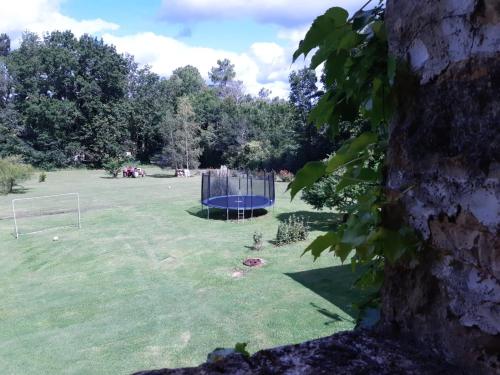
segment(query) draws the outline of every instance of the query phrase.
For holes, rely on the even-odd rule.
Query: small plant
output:
[[[307,225],[303,217],[296,217],[295,215],[291,215],[291,216],[279,225],[276,238],[276,245],[280,246],[300,241],[306,240],[309,234],[309,230]]]
[[[250,353],[246,350],[248,344],[246,343],[237,343],[234,348],[235,352],[242,354],[244,357],[248,358],[250,357]]]
[[[260,232],[254,232],[253,236],[253,240],[254,242],[252,248],[254,250],[261,250],[263,246],[263,234]]]
[[[41,183],[45,182],[47,177],[46,173],[42,171],[39,175],[39,183]]]
[[[290,182],[293,180],[294,176],[295,175],[291,172],[285,169],[281,170],[280,170],[278,174],[279,177],[282,182]]]

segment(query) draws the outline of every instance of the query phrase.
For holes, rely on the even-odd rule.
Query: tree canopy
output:
[[[19,155],[23,161],[38,167],[49,168],[82,165],[98,167],[129,152],[140,162],[158,162],[169,167],[216,167],[223,164],[236,168],[296,170],[303,161],[326,157],[332,150],[333,145],[325,135],[325,130],[316,128],[308,119],[309,113],[321,95],[315,71],[305,68],[290,75],[290,100],[274,98],[269,90],[264,89],[255,97],[244,94],[242,82],[237,80],[235,65],[228,59],[218,60],[208,74],[210,85],[206,82],[198,70],[190,65],[176,68],[168,78],[160,77],[147,66],[139,66],[132,56],[119,54],[113,46],[89,35],[76,37],[69,31],[55,31],[41,36],[26,31],[18,48],[11,50],[9,35],[0,34],[0,156]]]

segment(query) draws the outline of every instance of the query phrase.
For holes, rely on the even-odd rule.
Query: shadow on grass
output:
[[[324,308],[319,306],[316,304],[311,302],[310,304],[314,309],[315,307],[316,311],[330,320],[324,323],[324,325],[329,325],[334,324],[338,322],[345,321],[346,319],[342,317],[338,314],[330,311]]]
[[[226,210],[213,208],[210,208],[209,217],[210,220],[218,220],[227,221],[227,215]],[[208,212],[206,207],[201,208],[200,206],[194,206],[186,210],[190,215],[195,216],[199,218],[207,219],[208,215],[207,216]],[[253,217],[251,211],[245,211],[245,219],[257,218],[265,215],[269,212],[264,209],[257,209],[253,211]],[[236,210],[229,210],[229,221],[238,221],[238,215]]]
[[[32,189],[21,186],[15,186],[9,194],[24,194],[30,191]]]
[[[335,229],[342,221],[343,215],[334,212],[314,211],[306,211],[303,210],[299,211],[277,214],[277,219],[282,222],[287,221],[290,216],[294,215],[297,217],[303,217],[306,221],[312,231],[327,231]]]
[[[157,173],[153,174],[147,174],[146,177],[157,178],[175,178],[177,177],[173,174],[161,173]]]
[[[357,312],[352,303],[358,303],[366,298],[372,291],[360,290],[352,285],[357,280],[364,270],[362,267],[358,267],[354,273],[350,264],[322,268],[292,273],[286,273],[284,274],[325,299],[339,308],[355,319]],[[330,324],[336,321],[343,320],[343,318],[337,315],[315,305],[311,304],[317,311],[332,320],[326,323]]]

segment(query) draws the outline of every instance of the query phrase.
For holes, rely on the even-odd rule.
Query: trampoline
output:
[[[273,206],[275,201],[275,180],[274,173],[254,173],[230,171],[226,169],[208,171],[202,174],[201,201],[202,205],[207,208],[207,218],[210,218],[210,208],[226,210],[226,219],[229,219],[229,211],[238,211],[238,220],[244,218],[246,212],[250,212],[251,217],[253,217],[253,210],[262,209]]]

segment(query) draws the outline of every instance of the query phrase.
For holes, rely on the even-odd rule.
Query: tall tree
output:
[[[1,33],[0,36],[0,56],[6,56],[9,54],[11,46],[10,37],[6,34],[5,33]]]
[[[140,161],[148,162],[153,155],[161,151],[163,141],[161,127],[170,105],[167,95],[165,85],[157,74],[151,72],[149,67],[147,66],[140,69],[131,66],[128,81],[128,92],[127,97],[129,128],[131,140],[134,146],[133,152]]]
[[[244,97],[243,90],[243,82],[235,80],[236,76],[235,67],[227,58],[222,60],[217,60],[217,66],[213,67],[212,68],[209,73],[209,77],[213,85],[221,97],[230,97],[239,102]]]
[[[165,137],[165,145],[161,154],[157,156],[156,160],[160,165],[181,168],[194,169],[198,167],[200,156],[202,151],[200,145],[201,140],[199,124],[195,120],[195,113],[188,97],[184,96],[178,99],[177,109],[175,115],[166,118],[163,124]]]
[[[500,148],[497,125],[500,121],[500,79],[500,11],[494,2],[424,1],[417,6],[410,0],[388,0],[385,15],[382,0],[374,10],[359,12],[349,19],[347,11],[334,7],[316,19],[293,57],[313,51],[312,69],[324,62],[326,91],[312,112],[312,118],[320,125],[327,122],[333,133],[338,133],[340,121],[351,121],[360,115],[369,122],[369,130],[349,140],[325,162],[318,161],[306,164],[291,185],[292,194],[323,176],[337,172],[342,176],[337,188],[368,183],[370,187],[358,197],[346,220],[336,230],[318,238],[308,248],[316,257],[327,249],[345,260],[351,255],[356,264],[370,262],[369,273],[361,281],[366,283],[383,280],[379,330],[412,339],[416,343],[441,355],[445,360],[459,364],[466,373],[498,374],[500,352],[500,263],[498,259],[500,218],[498,205]]]
[[[498,164],[500,160],[499,124],[500,120],[500,10],[496,1],[441,2],[425,1],[418,6],[410,0],[387,1],[386,17],[390,51],[395,57],[407,63],[412,72],[408,77],[403,71],[396,78],[401,84],[400,102],[391,126],[386,187],[391,192],[401,194],[400,209],[389,211],[387,220],[408,222],[427,242],[429,249],[424,260],[414,265],[403,262],[387,269],[386,283],[383,289],[384,325],[409,334],[438,351],[446,358],[463,365],[473,373],[498,374],[500,362],[500,238],[499,234],[500,220]],[[453,25],[453,32],[449,32],[449,25]],[[401,193],[411,187],[407,194]]]
[[[318,91],[317,82],[317,77],[315,71],[309,68],[303,68],[298,71],[294,71],[289,75],[290,90],[289,99],[295,110],[295,117],[294,121],[295,135],[300,146],[298,153],[297,159],[303,162],[325,158],[333,150],[331,137],[327,133],[327,129],[324,125],[319,127],[310,120],[309,116],[312,109],[316,104],[322,93]],[[295,165],[293,169],[297,169],[300,165]]]
[[[234,69],[235,65],[231,63],[229,59],[225,59],[221,60],[217,60],[217,66],[211,68],[209,74],[209,78],[215,86],[221,87],[225,87],[229,82],[233,81],[236,76],[236,74]]]

